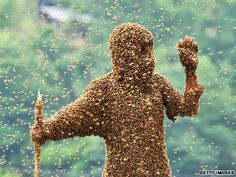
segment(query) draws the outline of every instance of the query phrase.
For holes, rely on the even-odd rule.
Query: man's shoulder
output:
[[[91,81],[89,85],[86,86],[85,90],[91,89],[95,90],[99,90],[101,91],[106,89],[109,84],[109,83],[111,79],[111,75],[112,73],[110,72],[105,74],[101,76],[100,76],[97,78]]]
[[[160,74],[156,73],[154,73],[153,76],[154,81],[160,83],[164,83],[166,80],[166,78]]]
[[[107,73],[103,75],[102,75],[95,79],[91,81],[91,84],[102,85],[100,86],[105,85],[106,85],[110,82],[112,74],[112,72],[108,72],[110,73]]]
[[[172,83],[167,78],[162,75],[158,74],[154,74],[153,77],[155,82],[153,83],[157,83],[159,85],[164,89],[173,89],[174,87]]]

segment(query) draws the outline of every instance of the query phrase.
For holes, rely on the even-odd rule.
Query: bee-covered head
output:
[[[139,24],[135,23],[125,23],[116,27],[113,31],[110,37],[109,45],[109,49],[112,60],[112,67],[113,71],[116,75],[119,80],[124,80],[132,82],[133,81],[147,81],[152,75],[154,70],[155,62],[154,64],[153,45],[153,38],[151,33],[143,26]]]

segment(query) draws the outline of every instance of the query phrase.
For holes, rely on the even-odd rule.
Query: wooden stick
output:
[[[40,162],[41,147],[41,144],[37,143],[36,143],[34,147],[35,153],[35,160],[34,173],[34,177],[39,177]]]
[[[40,91],[38,91],[38,94],[36,102],[35,111],[35,121],[38,127],[42,130],[42,112],[43,106],[42,97],[40,93]],[[34,157],[35,162],[34,171],[34,177],[39,177],[40,163],[41,146],[41,144],[39,143],[35,143],[34,147],[35,155],[35,159]]]

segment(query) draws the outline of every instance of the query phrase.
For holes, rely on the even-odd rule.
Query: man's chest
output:
[[[163,112],[164,108],[162,98],[161,90],[157,88],[153,88],[151,89],[147,92],[141,92],[137,90],[128,90],[117,87],[118,88],[113,88],[113,91],[111,95],[110,93],[109,100],[109,117],[111,117],[114,124],[115,123],[134,124],[146,122],[148,119],[152,120],[152,118],[154,122],[163,117]]]

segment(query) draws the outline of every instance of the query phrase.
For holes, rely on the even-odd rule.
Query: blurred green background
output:
[[[53,113],[79,96],[87,84],[93,79],[111,70],[111,60],[108,54],[108,37],[116,25],[125,22],[137,22],[143,24],[153,33],[155,45],[156,72],[165,75],[179,90],[184,91],[184,72],[178,58],[176,46],[178,40],[186,35],[193,36],[199,45],[199,66],[197,71],[200,82],[206,86],[206,91],[201,100],[200,114],[194,118],[179,118],[175,124],[165,118],[166,142],[173,175],[177,177],[191,177],[201,169],[236,169],[236,124],[236,58],[236,0],[208,0],[200,1],[190,0],[186,1],[176,0],[125,1],[121,0],[110,1],[98,0],[43,0],[39,1],[25,0],[0,0],[0,131],[1,135],[0,148],[0,177],[11,176],[32,176],[33,170],[33,146],[29,136],[30,127],[34,122],[34,106],[38,88],[42,91],[44,103],[44,118],[50,117]],[[43,147],[41,166],[41,176],[101,176],[105,158],[105,148],[103,139],[96,137],[89,137],[81,138],[77,137],[72,139],[55,142],[47,142]]]

